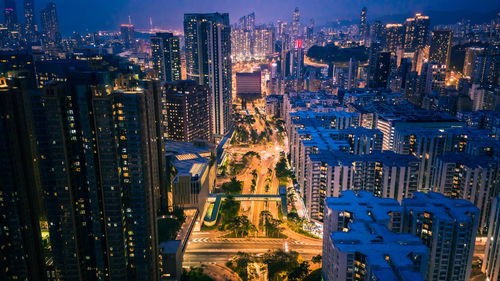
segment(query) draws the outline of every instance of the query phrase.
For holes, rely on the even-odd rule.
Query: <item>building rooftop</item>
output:
[[[478,156],[472,155],[465,153],[446,153],[436,158],[440,160],[448,163],[452,162],[453,163],[459,163],[466,166],[470,168],[487,167],[493,164],[498,164],[498,162],[492,158],[487,156]]]
[[[472,204],[471,202],[464,199],[451,199],[439,193],[433,192],[423,193],[425,192],[413,192],[413,198],[404,199],[402,204],[404,208],[420,213],[430,213],[437,217],[441,220],[455,222],[453,221],[467,223],[472,221],[471,215],[479,216],[479,209]]]
[[[171,156],[173,165],[177,171],[177,176],[182,176],[189,175],[193,177],[201,176],[210,163],[213,148],[208,144],[204,145],[196,142],[192,143],[187,142],[165,141],[166,156]]]
[[[316,154],[309,154],[310,160],[315,162],[319,161],[320,162],[326,163],[330,166],[352,166],[356,162],[380,162],[385,165],[390,166],[407,167],[410,163],[419,162],[419,161],[416,157],[412,155],[408,155],[398,154],[391,151],[374,152],[370,154],[358,155],[340,151],[326,151],[326,150]]]
[[[383,198],[375,197],[372,192],[364,191],[360,191],[356,192],[352,190],[341,191],[341,196],[337,197],[330,197],[326,198],[325,202],[328,209],[338,211],[345,211],[351,213],[355,223],[366,222],[376,222],[380,224],[386,224],[391,218],[389,214],[392,212],[396,212],[403,213],[403,207],[397,202],[399,201],[389,198]]]
[[[415,259],[422,258],[424,263],[426,262],[428,253],[428,248],[424,245],[419,237],[409,234],[393,233],[384,226],[377,223],[357,222],[350,224],[350,230],[347,232],[334,232],[331,236],[331,240],[335,248],[342,252],[363,254],[366,258],[366,262],[379,280],[390,281],[397,281],[401,280],[410,281],[423,281],[422,273],[414,270],[415,266]]]

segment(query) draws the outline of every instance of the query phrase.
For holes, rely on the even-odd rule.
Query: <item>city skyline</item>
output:
[[[155,0],[139,1],[135,0],[125,1],[114,0],[105,2],[94,0],[85,1],[85,5],[69,1],[62,1],[34,0],[36,24],[40,27],[39,11],[49,3],[53,2],[57,5],[60,21],[61,33],[66,36],[70,35],[73,31],[80,32],[110,31],[119,30],[120,24],[128,23],[130,18],[132,22],[137,28],[147,30],[152,22],[154,27],[182,31],[183,14],[190,13],[229,13],[231,24],[235,22],[241,17],[252,12],[256,13],[256,22],[260,24],[270,23],[278,20],[291,22],[293,10],[298,7],[300,11],[301,22],[306,23],[310,19],[314,19],[319,26],[337,20],[344,20],[356,23],[359,19],[359,15],[361,7],[368,7],[368,22],[380,19],[389,19],[395,22],[419,12],[425,13],[429,11],[443,13],[445,17],[433,20],[449,21],[454,18],[453,13],[458,14],[458,18],[468,16],[481,20],[487,15],[493,15],[500,9],[500,5],[495,6],[492,1],[484,0],[478,0],[473,3],[465,0],[456,1],[446,0],[432,1],[428,0],[424,1],[384,0],[370,1],[362,0],[350,1],[344,0],[333,3],[321,0],[270,1],[258,0],[251,2],[240,0],[235,1],[217,0],[208,2],[201,0],[179,0],[167,1]],[[22,1],[16,1],[18,22],[24,22]],[[95,17],[93,21],[88,21],[88,17]],[[3,12],[0,21],[4,21]],[[448,9],[452,3],[453,9]],[[78,13],[73,12],[77,9]]]
[[[375,281],[500,281],[500,115],[500,12],[486,11],[492,4],[477,0],[475,11],[453,12],[448,9],[469,9],[468,1],[430,0],[404,2],[400,0],[280,1],[123,0],[69,2],[26,0],[0,0],[4,4],[0,35],[0,279],[31,281]],[[340,13],[346,19],[323,24]],[[67,30],[86,27],[90,30],[71,33]]]

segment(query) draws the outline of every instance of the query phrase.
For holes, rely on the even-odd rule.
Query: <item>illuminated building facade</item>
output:
[[[209,88],[211,92],[211,99],[210,103],[212,116],[213,136],[219,138],[229,131],[232,125],[231,113],[232,99],[231,49],[231,31],[228,14],[212,13],[214,14],[184,14],[184,30],[186,53],[186,60],[187,78]]]
[[[200,139],[210,141],[212,136],[211,131],[210,98],[210,91],[204,86],[199,85],[193,81],[181,81],[179,82],[166,85],[165,102],[165,113],[166,125],[165,129],[166,135],[166,139],[178,141],[191,142]]]
[[[430,250],[428,268],[425,280],[432,281],[438,280],[455,281],[462,281],[469,280],[471,272],[472,259],[476,235],[478,229],[479,219],[479,209],[470,202],[462,199],[451,199],[439,193],[431,192],[425,193],[421,192],[413,193],[413,198],[403,200],[404,214],[404,232],[410,233],[419,236],[423,242]]]
[[[181,80],[181,70],[180,53],[179,38],[171,33],[157,33],[155,36],[151,37],[151,48],[152,52],[153,68],[158,74],[160,80],[168,82],[173,82]]]

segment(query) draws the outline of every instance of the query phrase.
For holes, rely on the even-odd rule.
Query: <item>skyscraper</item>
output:
[[[238,28],[241,29],[245,30],[252,31],[255,29],[255,14],[253,11],[252,13],[247,15],[240,18],[238,24],[239,25]]]
[[[466,50],[464,64],[463,71],[463,75],[470,78],[472,75],[474,66],[475,58],[484,52],[484,48],[476,47],[468,47]]]
[[[385,47],[389,52],[394,53],[396,52],[397,47],[402,47],[404,43],[405,34],[404,32],[404,28],[402,24],[387,24],[385,27],[385,37],[384,35],[385,43]]]
[[[300,14],[299,9],[300,8],[296,7],[293,13],[292,24],[292,35],[293,41],[297,39],[300,35]]]
[[[120,26],[121,34],[121,38],[126,47],[129,48],[133,47],[135,38],[135,34],[134,27],[132,24],[123,24]]]
[[[18,20],[16,3],[15,0],[4,0],[4,13],[5,25],[10,29],[14,28],[17,23],[18,25]]]
[[[283,53],[282,63],[282,75],[286,77],[301,78],[303,74],[304,66],[304,53],[305,51],[302,45],[302,40],[298,39],[295,43],[295,47],[294,48]]]
[[[214,14],[184,14],[184,28],[186,55],[186,60],[187,78],[207,87],[211,90],[211,105],[213,133],[214,137],[222,137],[231,127],[232,86],[231,63],[231,47],[229,18],[228,14],[212,13]]]
[[[110,81],[108,72],[72,72],[68,83],[48,84],[40,101],[41,112],[37,132],[41,157],[41,182],[46,195],[47,220],[54,264],[63,280],[93,280],[107,277],[111,280],[157,280],[157,251],[156,215],[158,210],[156,192],[159,188],[159,169],[152,156],[158,153],[155,149],[156,131],[152,126],[158,123],[154,119],[154,107],[148,103],[150,92],[137,88],[133,91],[123,90],[109,92]]]
[[[378,52],[376,45],[380,45],[375,42],[371,45],[369,65],[369,77],[368,86],[371,88],[386,88],[389,76],[391,64],[391,52]]]
[[[33,42],[35,38],[35,26],[34,5],[34,0],[24,0],[24,7],[25,27],[25,32],[26,40],[29,42]]]
[[[59,27],[58,23],[56,7],[55,3],[49,2],[46,7],[40,11],[41,23],[44,42],[46,44],[59,44],[61,40],[61,35],[59,31]]]
[[[434,62],[440,65],[444,65],[449,66],[451,49],[451,43],[453,35],[452,30],[436,30],[432,32],[432,36],[430,48],[429,53],[429,61]]]
[[[163,81],[170,82],[179,81],[181,78],[181,67],[180,56],[179,37],[175,36],[171,33],[157,33],[156,36],[151,37],[151,45],[153,64],[154,69],[157,71],[159,78]]]
[[[40,209],[41,203],[40,196],[41,196],[39,180],[37,172],[37,154],[34,136],[29,94],[17,81],[10,80],[8,86],[6,78],[0,78],[0,167],[0,224],[2,228],[0,232],[0,270],[3,280],[45,280],[46,274],[43,270],[44,263],[40,235],[40,218],[44,215]]]
[[[405,28],[405,40],[404,45],[405,49],[411,51],[415,51],[424,48],[428,43],[430,36],[430,21],[428,16],[424,16],[418,12],[415,17],[406,19],[404,24]]]
[[[366,40],[369,34],[369,25],[367,21],[367,8],[365,7],[363,7],[361,11],[359,29],[359,35],[362,40]]]
[[[434,168],[432,185],[434,191],[439,192],[450,198],[468,200],[480,209],[479,228],[481,232],[488,229],[489,217],[493,199],[498,192],[497,188],[500,178],[498,178],[499,166],[498,162],[487,157],[481,156],[475,156],[464,153],[445,153],[444,155],[438,156],[434,162],[433,169]],[[483,130],[482,134],[487,134]]]
[[[166,84],[165,102],[166,120],[166,139],[177,141],[191,142],[199,139],[211,141],[210,97],[210,91],[204,86],[198,85],[196,82],[187,80],[174,83]]]

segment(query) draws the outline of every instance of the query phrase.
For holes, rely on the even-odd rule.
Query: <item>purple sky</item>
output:
[[[357,19],[362,6],[367,6],[369,20],[380,16],[394,14],[412,14],[419,11],[430,10],[445,10],[452,6],[454,10],[469,10],[484,12],[498,8],[498,4],[491,0],[353,0],[79,0],[55,0],[57,5],[61,29],[65,34],[74,30],[83,31],[87,28],[92,31],[99,30],[115,30],[119,24],[128,22],[128,16],[132,16],[132,22],[139,28],[149,28],[149,17],[152,17],[154,26],[173,28],[182,28],[183,13],[196,12],[228,12],[232,21],[255,10],[257,23],[267,23],[275,19],[290,21],[293,9],[299,6],[302,20],[306,21],[314,17],[317,23],[321,24],[336,19]],[[37,14],[37,24],[39,21],[38,11],[49,1],[45,0],[35,0],[35,7]],[[18,10],[22,9],[22,0],[17,0]],[[20,10],[18,16],[23,14]]]

